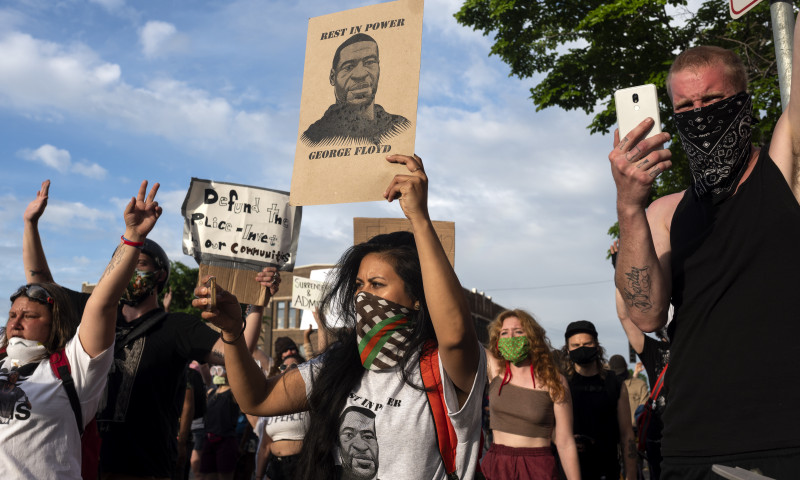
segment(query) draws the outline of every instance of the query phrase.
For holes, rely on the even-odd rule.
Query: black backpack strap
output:
[[[84,431],[84,427],[81,407],[73,378],[71,374],[71,370],[69,362],[65,354],[64,348],[50,355],[49,362],[55,376],[61,380],[63,386],[66,391],[70,404],[77,422],[80,435],[82,436]]]
[[[166,317],[167,313],[163,311],[161,311],[141,323],[125,335],[116,339],[115,348],[115,354],[122,350],[125,346],[148,331],[152,327]]]

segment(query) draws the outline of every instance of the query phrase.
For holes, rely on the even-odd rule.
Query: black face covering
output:
[[[710,195],[715,204],[727,198],[734,192],[746,169],[751,148],[752,124],[752,103],[749,94],[742,92],[733,96],[698,109],[674,114],[675,122],[689,161],[695,191],[699,197]]]
[[[585,347],[580,347],[573,350],[569,351],[569,356],[572,361],[577,364],[582,365],[589,364],[595,361],[597,357],[598,353],[598,347],[591,347],[583,346]]]

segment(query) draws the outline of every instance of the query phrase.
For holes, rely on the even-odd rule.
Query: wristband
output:
[[[220,338],[223,343],[231,345],[238,341],[243,335],[244,332],[246,328],[246,317],[243,321],[243,326],[241,331],[232,341],[228,341],[224,339],[223,332],[224,331],[220,330]]]
[[[135,242],[128,239],[124,237],[124,233],[121,237],[123,244],[142,250],[145,242]]]

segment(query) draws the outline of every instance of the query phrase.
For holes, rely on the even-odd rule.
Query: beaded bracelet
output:
[[[231,345],[238,341],[243,335],[244,332],[246,328],[246,319],[244,319],[243,323],[243,327],[241,331],[232,341],[228,341],[224,339],[223,332],[224,331],[220,330],[220,338],[223,343]]]
[[[124,233],[121,237],[123,244],[142,250],[145,242],[135,242],[128,239],[124,237]]]

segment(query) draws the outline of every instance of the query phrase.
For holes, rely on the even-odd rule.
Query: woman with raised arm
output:
[[[0,478],[57,479],[81,479],[81,434],[86,424],[94,418],[113,358],[117,304],[133,273],[143,242],[161,214],[161,208],[154,200],[159,185],[155,184],[147,196],[147,181],[143,181],[136,197],[131,200],[124,209],[125,232],[105,271],[87,302],[82,317],[78,319],[71,300],[63,288],[54,283],[32,283],[21,287],[11,295],[11,305],[4,337],[0,338],[0,444]]]
[[[345,251],[323,303],[338,311],[337,326],[345,326],[322,355],[277,378],[264,379],[238,335],[243,327],[234,297],[224,292],[218,296],[218,309],[202,314],[222,329],[229,380],[244,412],[265,417],[310,410],[310,427],[303,444],[298,479],[330,478],[338,471],[341,478],[444,479],[455,473],[459,478],[473,478],[477,464],[484,383],[485,355],[477,339],[466,298],[431,223],[427,208],[427,178],[419,156],[391,155],[386,160],[406,166],[407,172],[395,176],[384,195],[388,201],[398,200],[414,231],[380,235]],[[194,305],[201,308],[207,304],[207,288],[199,287]],[[437,428],[441,425],[446,437],[453,449],[437,446]],[[441,378],[426,390],[424,379],[432,376]],[[434,407],[440,415],[430,413]]]
[[[544,330],[529,313],[518,309],[501,312],[489,326],[489,344],[487,350],[487,370],[490,381],[489,392],[490,418],[494,441],[481,463],[482,471],[488,480],[508,480],[523,479],[554,480],[559,479],[555,459],[550,448],[551,442],[557,447],[562,466],[568,480],[581,479],[575,440],[572,431],[573,420],[571,397],[566,379],[559,371],[552,354],[552,348]]]

